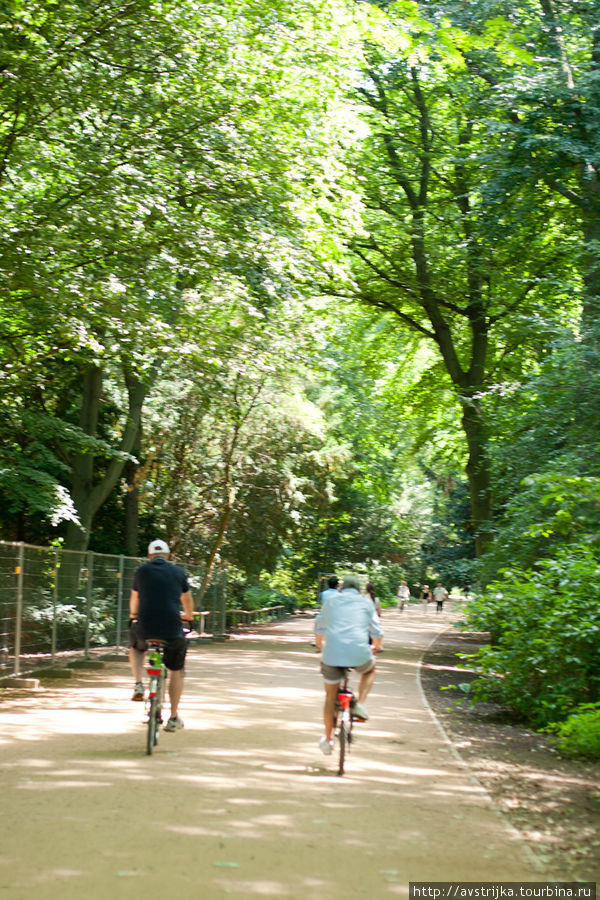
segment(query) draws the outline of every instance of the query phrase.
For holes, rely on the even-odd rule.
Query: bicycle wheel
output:
[[[341,718],[339,730],[339,758],[338,775],[343,776],[344,772],[345,757],[349,741],[349,723],[346,715],[344,714]]]
[[[147,729],[147,738],[146,749],[147,755],[152,754],[153,748],[157,742],[158,722],[158,713],[157,698],[153,696],[150,701],[150,708]]]
[[[154,745],[158,743],[160,732],[160,727],[163,721],[162,716],[162,708],[164,685],[165,684],[164,675],[162,675],[158,680],[156,695],[156,718],[155,722]]]
[[[146,753],[150,755],[158,741],[161,716],[161,680],[159,679],[155,685],[150,684],[150,704],[147,728]]]

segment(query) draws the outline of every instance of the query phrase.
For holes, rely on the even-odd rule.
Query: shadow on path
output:
[[[0,889],[6,898],[124,898],[162,894],[184,898],[267,897],[330,900],[358,897],[408,896],[408,881],[478,881],[549,880],[551,873],[541,873],[518,839],[448,745],[425,704],[416,676],[423,650],[449,619],[389,613],[384,619],[387,651],[379,658],[377,680],[369,701],[370,721],[360,725],[344,779],[335,776],[335,759],[320,755],[322,687],[309,619],[293,620],[219,644],[202,646],[190,653],[182,712],[186,727],[182,732],[162,735],[154,756],[145,757],[141,704],[130,703],[131,679],[125,660],[32,695],[5,693],[0,706],[0,743],[4,830],[0,860]]]

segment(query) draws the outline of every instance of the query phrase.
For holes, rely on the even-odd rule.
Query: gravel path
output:
[[[547,881],[565,874],[544,872],[447,743],[421,692],[418,671],[422,651],[448,623],[448,615],[424,617],[418,609],[402,617],[392,610],[384,616],[385,652],[379,659],[376,684],[369,699],[370,721],[359,726],[344,778],[335,776],[335,759],[323,757],[317,745],[321,730],[322,686],[308,618],[300,618],[190,651],[181,713],[187,727],[179,733],[163,734],[153,757],[145,756],[141,705],[130,702],[131,679],[125,659],[31,693],[4,690],[0,696],[0,770],[3,816],[0,858],[0,897],[13,899],[169,897],[188,898],[314,898],[318,900],[407,897],[409,881]]]

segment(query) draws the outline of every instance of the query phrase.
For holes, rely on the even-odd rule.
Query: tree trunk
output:
[[[139,489],[137,476],[140,467],[138,463],[130,462],[126,466],[127,489],[124,506],[125,519],[124,526],[124,541],[126,554],[130,556],[137,556],[139,551],[138,545],[139,539]],[[139,459],[141,448],[141,426],[138,431],[133,449],[134,456]]]
[[[596,179],[587,186],[587,191],[593,194],[593,202],[586,203],[583,216],[583,228],[586,247],[583,277],[585,286],[585,294],[582,312],[582,334],[585,340],[592,340],[596,345],[600,337],[600,180]]]
[[[87,550],[94,517],[114,489],[124,470],[126,459],[114,457],[109,463],[103,477],[97,481],[95,477],[95,454],[91,451],[76,454],[71,461],[72,475],[72,496],[80,524],[69,523],[65,543],[66,550],[83,552]],[[140,426],[142,406],[152,381],[143,382],[124,365],[124,372],[128,395],[128,409],[119,450],[121,454],[128,454],[133,450]],[[98,366],[90,366],[83,372],[81,410],[79,423],[82,430],[91,437],[96,437],[100,407],[103,373]],[[79,582],[79,565],[67,565],[60,574],[60,593],[72,595],[76,592]]]
[[[212,545],[207,561],[206,569],[200,590],[200,600],[201,602],[209,586],[216,558],[227,532],[232,513],[234,508],[233,497],[233,493],[231,493],[222,514],[219,528]]]
[[[93,516],[90,503],[93,486],[94,468],[94,456],[90,453],[79,452],[71,460],[71,492],[74,505],[79,519],[79,524],[69,521],[64,549],[76,551],[85,551],[88,545],[91,525]],[[82,374],[82,390],[79,426],[85,434],[96,437],[103,380],[102,370],[97,366],[88,366]]]
[[[479,403],[474,400],[462,399],[462,424],[467,442],[469,454],[466,468],[469,484],[472,522],[474,534],[476,556],[479,558],[485,550],[492,536],[493,494],[492,496],[490,463],[488,453],[488,440],[486,426]]]

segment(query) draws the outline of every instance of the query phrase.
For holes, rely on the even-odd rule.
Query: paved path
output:
[[[3,813],[0,852],[0,899],[120,898],[281,898],[285,900],[407,897],[409,881],[546,881],[554,874],[540,871],[518,838],[446,742],[421,693],[418,677],[419,660],[425,647],[449,621],[413,609],[406,617],[390,611],[384,618],[387,651],[379,658],[377,680],[369,701],[371,720],[360,729],[343,778],[335,776],[334,759],[321,756],[317,744],[321,731],[322,687],[308,619],[298,619],[216,645],[205,645],[191,652],[182,714],[187,728],[175,734],[163,734],[155,755],[146,758],[140,704],[130,703],[131,680],[125,661],[30,694],[5,691],[0,702],[0,787]]]

